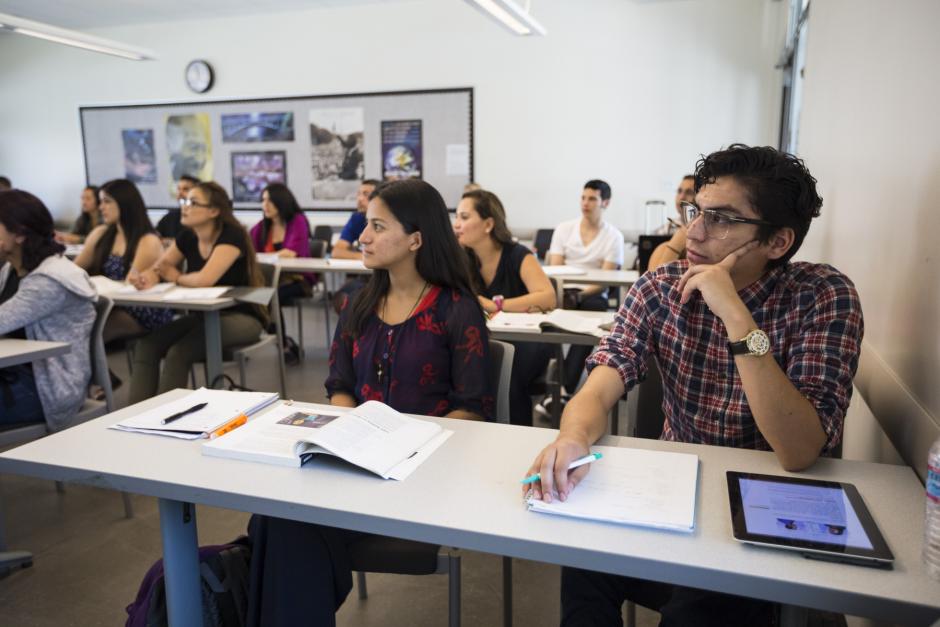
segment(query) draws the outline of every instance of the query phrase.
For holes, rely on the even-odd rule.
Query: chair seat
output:
[[[369,536],[353,544],[348,547],[352,571],[414,575],[425,575],[437,573],[438,568],[438,555],[440,546],[421,542],[380,536]]]
[[[260,336],[258,340],[249,344],[226,347],[223,351],[223,360],[229,362],[237,361],[239,353],[246,354],[264,347],[270,344],[276,344],[277,339],[276,335],[264,332]]]

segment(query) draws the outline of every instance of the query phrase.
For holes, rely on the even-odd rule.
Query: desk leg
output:
[[[275,326],[278,351],[278,363],[280,382],[280,388],[281,398],[284,400],[288,399],[286,387],[284,352],[284,334],[281,322],[281,315],[278,291],[280,272],[280,268],[276,267],[272,283],[274,287],[274,292],[272,300],[273,305],[270,311],[273,315]],[[303,307],[298,304],[298,315],[303,315]]]
[[[216,378],[223,372],[222,363],[222,350],[220,316],[220,311],[204,311],[204,330],[206,346],[206,360],[208,381],[207,382],[207,387],[211,387]]]
[[[552,384],[553,395],[552,412],[551,420],[553,428],[559,429],[562,412],[562,389],[565,370],[563,345],[556,344],[555,356],[557,365],[556,372],[556,377]]]
[[[201,586],[199,571],[195,505],[167,499],[158,499],[160,518],[169,626],[202,626]]]
[[[808,620],[808,612],[807,608],[784,604],[780,606],[780,627],[806,627]]]

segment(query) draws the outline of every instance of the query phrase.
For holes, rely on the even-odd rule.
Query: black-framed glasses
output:
[[[180,207],[198,207],[209,208],[213,205],[198,202],[189,198],[184,199],[180,199],[179,202]]]
[[[729,232],[731,225],[736,223],[772,226],[778,226],[773,223],[763,220],[745,218],[728,214],[717,210],[703,209],[690,202],[681,202],[680,206],[682,210],[680,214],[684,226],[689,227],[698,217],[703,217],[703,224],[707,237],[719,240],[725,239]]]

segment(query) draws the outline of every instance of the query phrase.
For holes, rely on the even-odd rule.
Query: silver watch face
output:
[[[770,343],[768,335],[764,331],[758,330],[754,330],[744,339],[749,352],[754,355],[761,356],[770,351]]]

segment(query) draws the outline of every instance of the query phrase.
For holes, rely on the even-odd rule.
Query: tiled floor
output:
[[[70,485],[62,495],[56,492],[54,483],[2,474],[0,486],[6,525],[6,537],[11,549],[31,550],[35,556],[34,565],[0,580],[0,626],[9,627],[111,626],[124,624],[125,606],[133,600],[144,573],[161,554],[159,522],[155,499],[134,495],[135,518],[125,520],[120,495],[106,490]],[[447,613],[447,579],[443,576],[420,577],[369,575],[369,599],[360,602],[353,591],[337,617],[342,626],[446,625]],[[501,557],[463,551],[462,586],[462,619],[465,626],[500,625],[502,620]],[[516,560],[514,564],[514,623],[520,626],[557,624],[559,612],[559,569],[554,566]],[[288,393],[297,400],[325,402],[322,384],[327,370],[322,310],[308,308],[305,317],[306,360],[300,365],[288,368]],[[243,534],[249,514],[200,506],[197,515],[200,545],[224,542]],[[256,389],[277,390],[277,372],[272,352],[258,355],[249,365],[247,385]],[[123,352],[111,356],[112,369],[127,382],[128,374]],[[657,614],[639,609],[638,625],[656,625]],[[126,405],[127,383],[116,392],[117,407]],[[291,312],[287,313],[289,333],[296,336]]]

